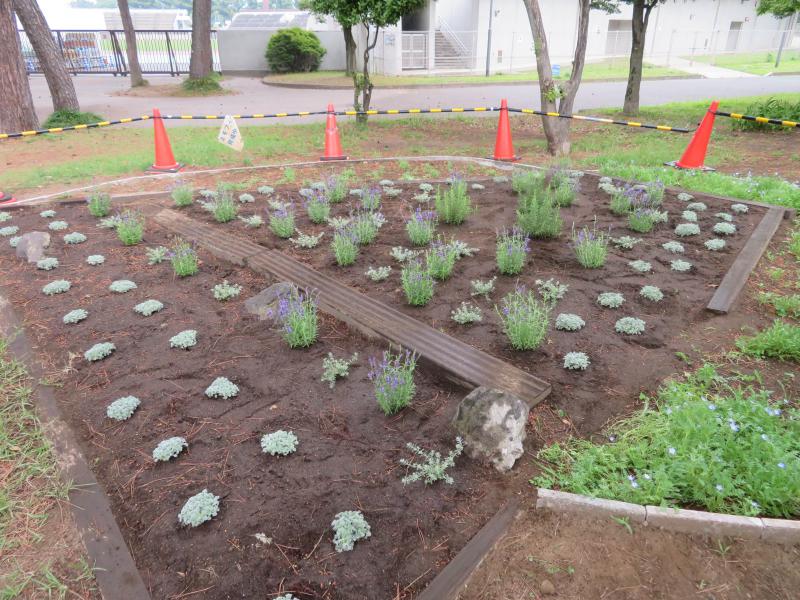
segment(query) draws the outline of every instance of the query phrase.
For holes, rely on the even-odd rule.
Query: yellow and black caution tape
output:
[[[601,117],[590,116],[569,114],[563,114],[556,112],[545,112],[533,109],[517,109],[509,108],[509,112],[516,112],[526,114],[532,114],[542,116],[579,120],[641,128],[682,133],[689,133],[693,130],[689,129],[664,125],[657,125],[647,124],[635,121],[624,121]]]
[[[719,116],[728,117],[737,120],[742,120],[751,121],[764,124],[769,124],[788,127],[800,128],[800,122],[770,118],[758,116],[753,116],[735,113],[720,111],[715,111],[715,114]]]
[[[0,139],[7,139],[25,137],[51,133],[59,133],[65,131],[69,131],[89,129],[109,126],[147,120],[152,119],[152,116],[146,115],[138,117],[132,117],[115,120],[105,121],[87,124],[80,124],[71,126],[25,131],[13,133],[0,133]]]

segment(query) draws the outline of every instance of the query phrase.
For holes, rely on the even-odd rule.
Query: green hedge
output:
[[[271,70],[278,73],[301,72],[316,71],[319,67],[322,59],[326,53],[326,49],[322,46],[318,37],[312,32],[297,28],[281,29],[270,38],[265,55]]]

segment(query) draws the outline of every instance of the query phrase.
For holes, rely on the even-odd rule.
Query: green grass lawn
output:
[[[490,84],[537,81],[539,77],[534,69],[510,73],[496,73],[487,77],[483,75],[411,75],[397,76],[373,75],[372,80],[376,86],[431,85]],[[344,75],[344,71],[318,71],[309,73],[296,73],[281,75],[271,75],[264,78],[265,82],[345,86],[352,86],[352,80]],[[582,80],[626,79],[628,74],[628,60],[612,60],[600,63],[590,63],[585,66]],[[690,76],[686,73],[679,70],[645,64],[642,75],[647,78]],[[563,64],[559,79],[564,80],[568,79],[571,73],[571,67]]]
[[[764,75],[768,73],[800,73],[800,50],[784,50],[779,67],[775,68],[776,52],[766,52],[705,56],[683,57],[686,59],[715,65],[721,67],[737,70],[759,75]]]

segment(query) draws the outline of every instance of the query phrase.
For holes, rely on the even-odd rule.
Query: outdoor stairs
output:
[[[533,406],[548,396],[551,390],[550,384],[510,364],[473,347],[357,291],[295,260],[279,251],[267,249],[250,241],[225,232],[219,227],[203,223],[169,209],[163,209],[153,217],[157,223],[186,239],[195,242],[219,258],[292,283],[301,288],[317,291],[320,309],[371,337],[376,337],[417,352],[423,361],[443,371],[443,375],[467,387],[485,386],[510,392]]]
[[[472,68],[472,57],[462,54],[453,42],[441,31],[437,30],[435,33],[435,40],[434,69],[468,69]]]

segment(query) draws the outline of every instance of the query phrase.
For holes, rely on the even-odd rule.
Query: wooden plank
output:
[[[466,584],[472,574],[505,534],[519,512],[520,504],[519,499],[513,499],[510,503],[501,509],[470,541],[456,556],[433,580],[418,597],[418,600],[449,600],[456,597]]]
[[[533,406],[548,396],[551,390],[550,384],[508,363],[466,344],[382,303],[340,283],[334,279],[307,266],[278,251],[269,250],[210,225],[201,223],[166,208],[154,216],[157,222],[186,238],[193,240],[221,258],[246,265],[256,271],[272,275],[303,288],[314,289],[319,295],[319,306],[321,310],[347,323],[372,337],[378,336],[390,342],[418,352],[424,360],[446,371],[452,379],[469,386],[483,386],[505,390],[518,396]]]
[[[707,310],[720,314],[726,314],[730,309],[748,280],[750,274],[757,264],[780,225],[784,215],[784,209],[779,207],[772,207],[766,213],[754,231],[728,271],[707,306]]]

